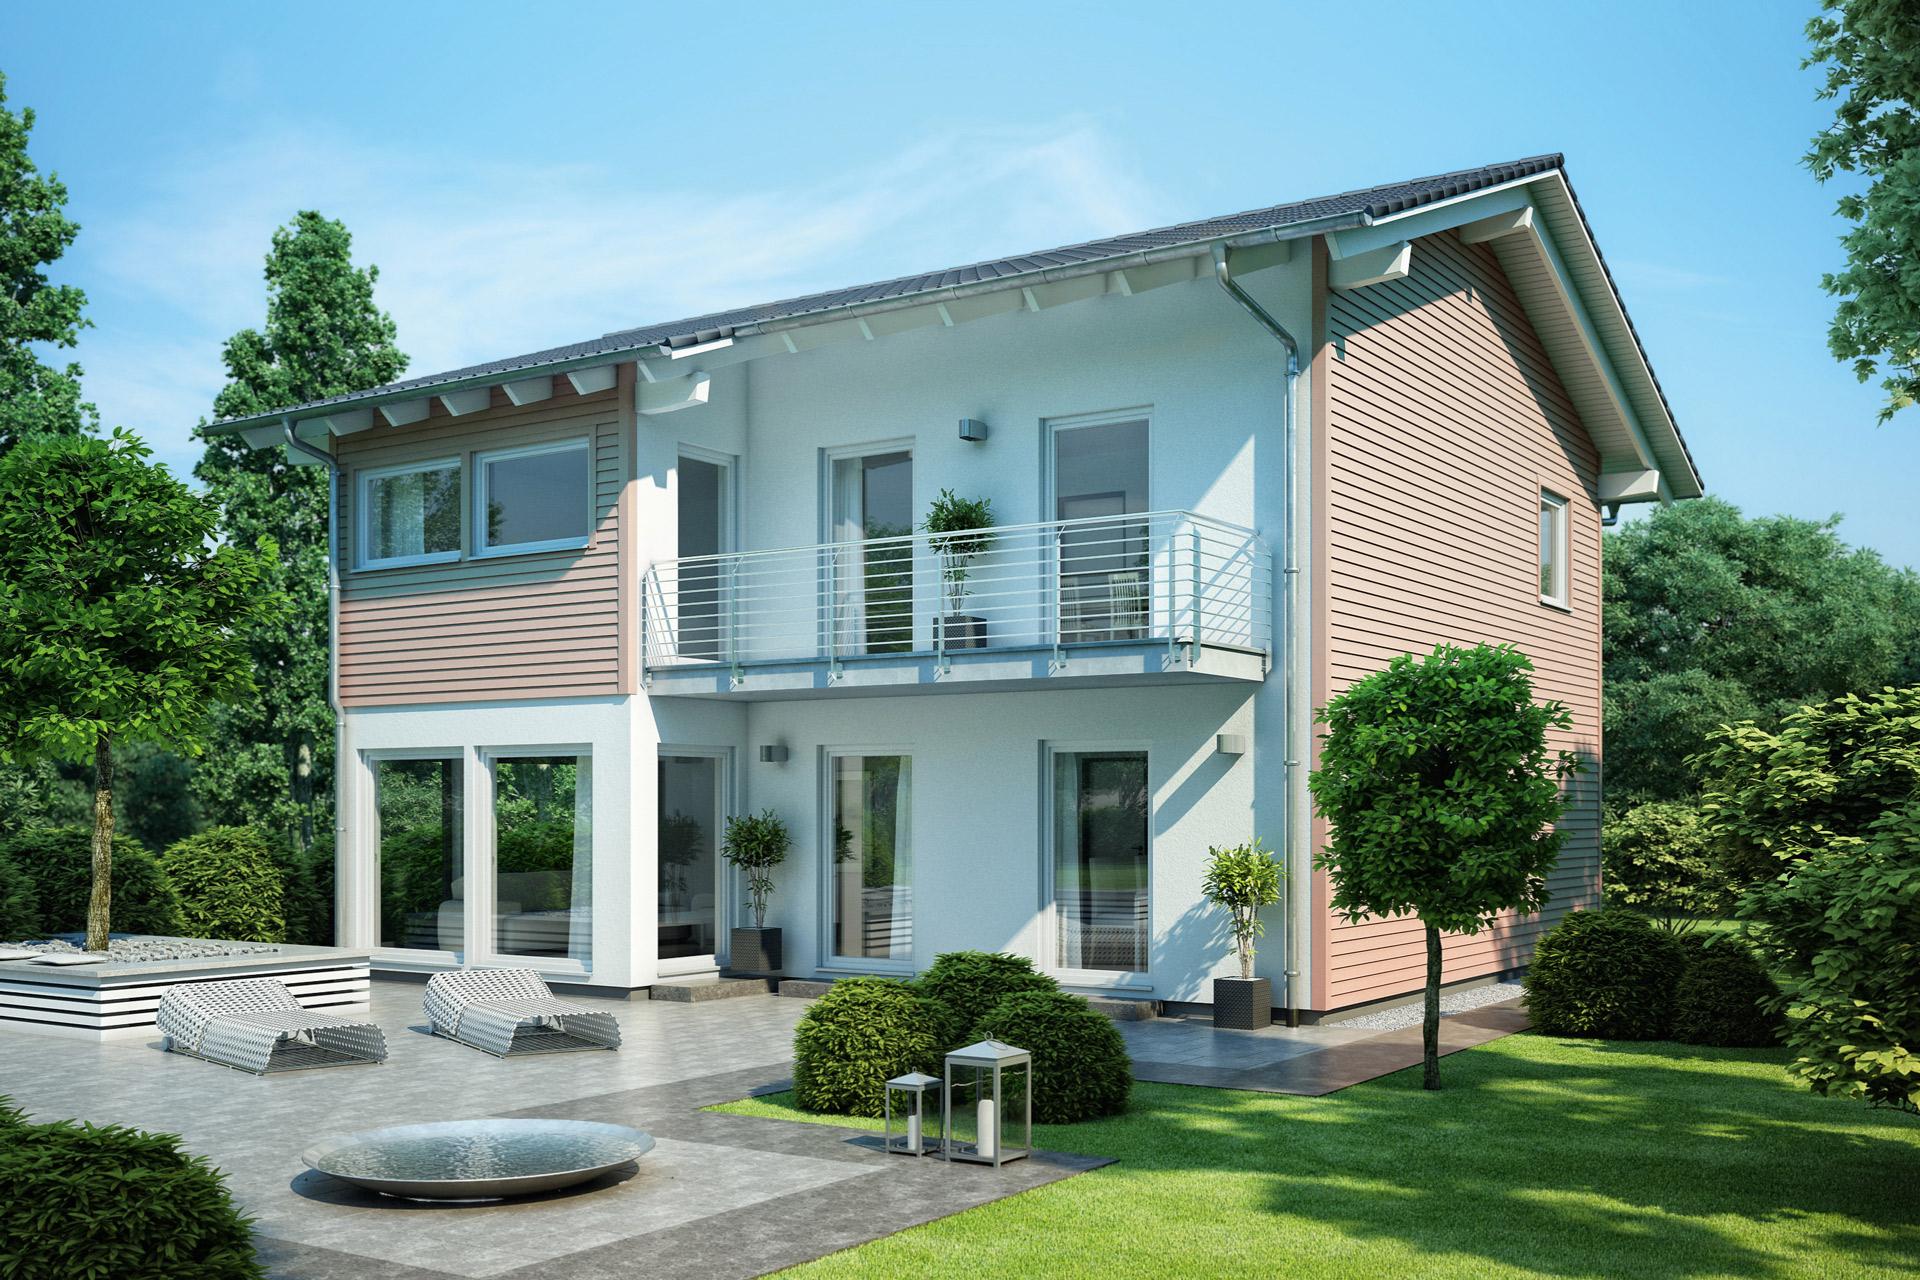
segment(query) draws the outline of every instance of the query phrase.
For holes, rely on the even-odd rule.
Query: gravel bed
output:
[[[1518,998],[1525,990],[1521,982],[1506,982],[1441,993],[1440,1008],[1443,1017],[1461,1013]],[[1408,1004],[1329,1023],[1331,1026],[1382,1031],[1396,1030],[1420,1024],[1424,1017],[1423,1001],[1417,1000]]]
[[[280,948],[271,944],[228,942],[164,937],[112,938],[107,953],[110,960],[121,962],[166,961],[212,958],[277,952]],[[64,939],[3,943],[6,948],[50,954],[87,954],[84,948]]]

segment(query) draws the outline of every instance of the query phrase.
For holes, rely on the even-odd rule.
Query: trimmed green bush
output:
[[[1025,991],[1006,996],[971,1029],[970,1040],[993,1039],[1028,1050],[1033,1056],[1035,1123],[1064,1124],[1125,1111],[1132,1083],[1131,1064],[1121,1035],[1110,1019],[1089,1007],[1084,999],[1061,992]]]
[[[1725,1047],[1764,1047],[1779,1043],[1783,1025],[1775,1004],[1781,992],[1747,945],[1735,936],[1684,939],[1685,966],[1674,991],[1671,1024],[1671,1038],[1685,1043]]]
[[[25,940],[38,933],[40,928],[37,890],[31,878],[6,852],[0,850],[0,942]]]
[[[883,1115],[885,1080],[912,1071],[936,1072],[939,1062],[942,1029],[951,1023],[953,1015],[902,981],[878,978],[847,978],[835,982],[807,1009],[795,1029],[794,1097],[801,1109],[819,1113],[871,1116]]]
[[[960,951],[940,954],[914,984],[919,991],[952,1013],[952,1019],[942,1034],[942,1053],[975,1039],[971,1028],[1006,996],[1021,992],[1057,992],[1060,988],[1054,979],[1036,971],[1031,960],[1024,956],[976,951]]]
[[[1674,992],[1685,964],[1681,943],[1637,914],[1621,908],[1571,913],[1539,940],[1527,979],[1525,1003],[1535,1029],[1550,1035],[1641,1040],[1663,1038],[1668,1031]]]
[[[40,827],[26,830],[0,844],[0,856],[8,857],[35,883],[38,898],[41,933],[84,932],[91,885],[91,831],[81,827]],[[111,926],[114,932],[179,935],[183,929],[177,897],[155,857],[133,838],[117,834],[113,843]]]
[[[218,1172],[202,1157],[186,1155],[175,1136],[112,1126],[26,1123],[18,1112],[0,1107],[0,1280],[39,1280],[43,1277],[138,1277],[142,1280],[257,1280],[266,1273],[255,1257],[248,1218],[238,1212]]]
[[[269,841],[257,828],[226,825],[178,841],[162,854],[159,862],[178,896],[185,933],[195,937],[273,943],[285,941],[284,884]]]

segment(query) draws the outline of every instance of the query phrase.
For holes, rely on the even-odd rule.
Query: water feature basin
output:
[[[355,1185],[395,1197],[432,1200],[478,1200],[537,1194],[583,1183],[642,1157],[654,1147],[652,1135],[626,1126],[584,1121],[544,1119],[480,1119],[392,1126],[323,1140],[308,1148],[301,1157],[310,1168]]]

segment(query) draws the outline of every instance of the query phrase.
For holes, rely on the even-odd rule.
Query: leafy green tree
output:
[[[1840,299],[1829,332],[1829,348],[1837,359],[1850,362],[1863,383],[1880,371],[1887,399],[1878,416],[1883,423],[1920,395],[1920,117],[1914,101],[1920,80],[1920,24],[1910,0],[1823,0],[1822,14],[1806,24],[1811,50],[1803,65],[1825,69],[1821,98],[1836,102],[1834,122],[1815,137],[1804,160],[1823,184],[1839,173],[1860,175],[1866,190],[1841,197],[1836,212],[1851,225],[1842,238],[1847,265],[1821,281],[1828,293]]]
[[[1417,913],[1425,929],[1427,956],[1424,1032],[1424,1088],[1439,1089],[1438,1042],[1442,931],[1472,935],[1489,926],[1500,911],[1536,912],[1549,900],[1546,878],[1557,860],[1564,836],[1553,827],[1564,807],[1561,784],[1580,767],[1570,753],[1549,750],[1546,732],[1571,727],[1571,716],[1558,701],[1534,702],[1530,660],[1510,647],[1481,645],[1467,650],[1442,643],[1423,659],[1402,654],[1381,671],[1360,680],[1315,714],[1326,727],[1319,767],[1309,779],[1316,811],[1332,823],[1328,844],[1315,861],[1332,879],[1332,909],[1350,921]]]
[[[1695,804],[1659,800],[1607,815],[1602,834],[1602,878],[1610,900],[1652,916],[1667,931],[1678,934],[1690,932],[1697,920],[1730,914],[1737,899],[1709,830]]]
[[[80,227],[65,215],[66,189],[55,174],[41,175],[28,153],[28,140],[36,118],[30,108],[14,114],[5,107],[5,76],[0,74],[0,455],[24,439],[39,435],[74,435],[97,426],[95,407],[81,400],[80,367],[72,362],[58,369],[43,362],[30,343],[73,348],[83,327],[84,293],[75,286],[50,284],[43,268],[59,260],[74,241]]]
[[[1257,837],[1253,842],[1224,848],[1211,846],[1201,892],[1210,902],[1229,910],[1230,929],[1243,981],[1252,979],[1257,940],[1265,933],[1259,911],[1280,901],[1283,871]]]
[[[87,918],[87,948],[105,948],[109,926],[116,742],[153,741],[192,751],[202,744],[210,706],[250,690],[251,664],[237,632],[278,612],[282,602],[263,580],[276,552],[269,539],[257,552],[231,543],[214,545],[217,508],[148,459],[151,451],[130,433],[117,430],[111,440],[85,436],[44,436],[20,443],[0,461],[0,751],[11,757],[91,760],[93,771],[92,891]]]
[[[222,508],[221,537],[248,546],[270,537],[280,549],[267,583],[290,601],[283,616],[241,628],[256,667],[270,675],[254,694],[218,714],[213,731],[222,751],[196,770],[195,787],[203,805],[223,822],[257,824],[285,831],[304,850],[330,811],[333,719],[327,696],[328,665],[327,476],[322,468],[294,463],[282,449],[253,450],[237,437],[204,435],[204,453],[194,472]],[[266,260],[267,312],[264,329],[245,329],[227,341],[222,354],[229,380],[214,402],[216,418],[233,418],[378,386],[399,377],[408,362],[395,345],[396,325],[373,299],[379,270],[352,263],[350,234],[341,222],[304,210],[274,234]]]
[[[1837,518],[1819,522],[1781,516],[1746,519],[1730,503],[1709,499],[1666,507],[1612,535],[1604,562],[1605,754],[1610,802],[1686,799],[1698,793],[1699,775],[1686,763],[1721,725],[1749,719],[1768,727],[1802,704],[1920,678],[1920,576],[1888,565],[1870,550],[1849,548],[1836,534]]]

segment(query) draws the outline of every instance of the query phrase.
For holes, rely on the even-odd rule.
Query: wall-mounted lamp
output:
[[[783,764],[787,762],[789,757],[789,751],[787,746],[780,744],[761,745],[759,749],[759,759],[761,763],[778,764]]]
[[[1241,756],[1247,752],[1247,738],[1245,734],[1221,733],[1216,736],[1216,750],[1218,754],[1229,756]]]
[[[988,424],[981,420],[970,418],[961,418],[959,422],[959,438],[964,441],[973,442],[983,442],[988,438],[989,432]]]

